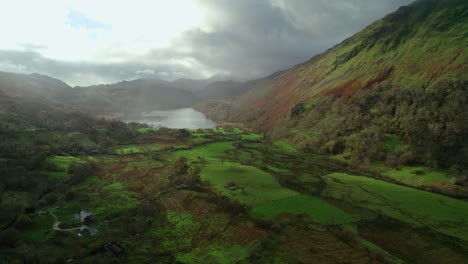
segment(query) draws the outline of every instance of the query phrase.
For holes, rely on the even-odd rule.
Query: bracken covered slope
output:
[[[468,59],[466,48],[468,44],[468,2],[461,0],[420,0],[408,6],[402,7],[395,12],[375,22],[360,32],[336,46],[302,64],[295,67],[270,81],[260,82],[256,88],[239,98],[229,101],[213,101],[197,106],[212,118],[246,122],[254,127],[271,130],[287,119],[289,111],[297,104],[317,97],[335,95],[350,98],[362,89],[374,87],[379,84],[391,84],[395,86],[428,87],[443,79],[456,80],[467,79],[468,72],[466,67]]]

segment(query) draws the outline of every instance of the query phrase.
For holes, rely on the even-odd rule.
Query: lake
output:
[[[207,118],[206,118],[204,114],[191,108],[181,108],[183,109],[166,110],[162,110],[154,111],[147,113],[143,114],[139,117],[134,117],[123,121],[130,122],[145,123],[152,126],[157,127],[161,126],[171,128],[185,128],[189,129],[206,128],[211,128],[216,127],[217,124],[213,121]]]

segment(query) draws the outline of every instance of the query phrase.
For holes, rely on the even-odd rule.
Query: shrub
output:
[[[31,218],[27,215],[23,214],[17,218],[15,223],[14,226],[19,229],[24,228],[30,225],[32,222]]]
[[[91,162],[81,163],[76,163],[76,162],[71,164],[68,173],[71,175],[69,180],[69,184],[75,184],[79,183],[83,181],[88,177],[92,175],[95,169],[95,164]]]
[[[13,228],[8,228],[10,229],[5,230],[0,233],[0,246],[8,247],[12,248],[14,247],[20,242],[21,238],[20,234],[17,230]]]
[[[189,166],[187,163],[188,159],[185,157],[181,157],[175,161],[174,162],[172,165],[172,169],[171,172],[172,176],[175,176],[186,175],[188,171],[189,167]]]

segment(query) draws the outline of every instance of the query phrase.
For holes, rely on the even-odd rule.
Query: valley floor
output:
[[[230,127],[220,128],[182,132],[177,130],[139,129],[139,135],[121,145],[110,147],[106,153],[81,156],[51,156],[46,161],[56,165],[53,171],[43,171],[51,177],[64,183],[70,180],[67,172],[73,163],[93,162],[96,167],[92,175],[79,183],[65,185],[45,195],[35,209],[22,217],[30,219],[23,224],[17,222],[3,227],[2,238],[13,232],[18,238],[0,249],[0,262],[81,263],[468,263],[468,202],[434,193],[406,186],[408,182],[392,183],[369,177],[368,171],[360,173],[343,163],[308,154],[300,153],[283,141],[266,141],[261,135]],[[2,194],[2,205],[17,203],[23,193],[9,191]],[[95,221],[84,224],[74,215],[85,209],[95,215]],[[429,171],[426,175],[406,175],[405,181],[431,183]],[[378,171],[385,171],[387,177],[397,178],[400,172],[380,167]],[[24,200],[24,207],[31,207],[35,202]],[[449,176],[444,176],[448,186],[451,180]]]

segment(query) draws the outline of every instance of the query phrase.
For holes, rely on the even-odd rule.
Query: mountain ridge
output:
[[[466,68],[468,61],[468,55],[465,48],[468,44],[468,2],[458,0],[439,1],[421,0],[401,8],[370,25],[360,32],[322,53],[266,82],[261,83],[242,96],[233,99],[211,101],[196,105],[196,109],[205,113],[210,119],[245,123],[274,137],[290,139],[300,147],[308,148],[310,144],[315,145],[314,150],[326,149],[325,145],[347,145],[336,149],[349,149],[350,136],[361,133],[364,128],[374,126],[367,121],[374,118],[390,127],[390,121],[381,121],[381,116],[376,117],[365,111],[379,100],[369,101],[367,105],[359,105],[358,100],[365,100],[356,96],[369,90],[378,94],[369,93],[365,96],[380,96],[385,90],[406,89],[414,90],[407,97],[428,96],[427,101],[436,101],[437,93],[444,93],[436,88],[440,86],[449,94],[454,89],[463,96],[467,85],[463,81],[468,79]],[[334,132],[320,132],[321,136],[317,136],[317,131],[326,131],[334,128],[327,125],[325,119],[314,115],[314,111],[327,115],[333,113],[334,126],[341,127],[345,120],[339,121],[338,108],[345,108],[358,116],[353,118],[364,118],[365,126],[339,129],[336,136],[326,136]],[[400,91],[390,96],[394,102],[401,99]],[[391,129],[382,129],[381,133],[400,133]],[[407,135],[397,135],[409,145]],[[414,111],[424,111],[425,104],[421,104]],[[437,115],[437,108],[432,108],[430,114]],[[463,82],[450,85],[445,82],[455,82],[459,80]],[[327,110],[320,110],[323,105],[327,105]],[[397,122],[403,120],[404,116],[399,116]],[[439,124],[444,128],[451,124]],[[460,131],[457,136],[466,137]],[[395,115],[392,111],[384,115]],[[377,87],[387,87],[377,91]],[[464,108],[461,102],[459,111]],[[428,118],[427,122],[436,122]],[[400,101],[401,104],[412,103]],[[383,109],[379,114],[385,114]]]
[[[420,0],[409,6],[403,7],[370,25],[360,32],[305,62],[297,65],[274,79],[270,87],[256,87],[253,91],[237,101],[228,102],[225,104],[232,106],[236,104],[242,108],[248,105],[241,100],[250,101],[252,105],[251,109],[257,108],[268,107],[272,116],[279,116],[285,118],[294,105],[319,95],[328,95],[351,96],[361,88],[367,88],[379,83],[398,80],[400,85],[417,83],[421,86],[427,86],[441,77],[466,78],[465,72],[459,65],[466,65],[467,61],[466,50],[462,48],[466,42],[466,38],[449,35],[460,41],[454,42],[460,44],[453,51],[453,56],[447,56],[447,61],[439,66],[436,62],[429,66],[416,64],[415,60],[423,59],[427,61],[424,54],[417,54],[419,58],[410,58],[407,63],[397,64],[390,60],[383,61],[388,58],[380,56],[364,60],[357,55],[363,50],[367,53],[376,53],[375,46],[379,44],[387,49],[394,50],[397,39],[393,45],[392,38],[385,39],[381,37],[373,39],[376,35],[382,34],[380,30],[383,26],[386,31],[385,22],[390,21],[420,7],[424,3],[439,5],[438,1],[426,0]],[[278,123],[278,119],[271,125],[267,122],[271,116],[265,114],[256,116],[256,121],[247,121],[252,125],[272,127]],[[251,99],[256,97],[255,93],[263,90],[272,96],[273,102]],[[250,118],[244,118],[233,110],[232,116],[235,121],[246,121]],[[463,36],[467,35],[467,23],[463,24],[463,21],[467,21],[466,17],[457,22],[465,32]],[[465,2],[457,0],[450,0],[449,3],[459,3],[464,9],[463,14],[467,13]],[[433,48],[442,43],[428,44],[429,40],[425,40],[425,44]],[[212,118],[216,119],[216,113],[205,110]],[[403,25],[396,34],[397,35],[406,30]],[[396,54],[398,58],[406,59],[405,54]],[[419,74],[415,81],[408,76]],[[356,68],[361,68],[365,73],[356,71]],[[427,11],[421,10],[423,16]],[[431,50],[432,54],[439,49]],[[454,72],[453,76],[447,75]],[[348,78],[352,74],[352,78]]]

